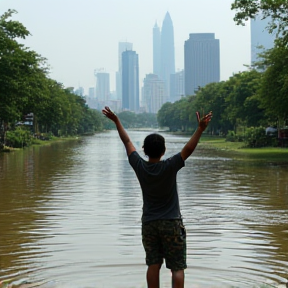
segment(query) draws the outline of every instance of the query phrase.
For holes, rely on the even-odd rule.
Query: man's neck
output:
[[[155,163],[160,162],[161,157],[157,158],[150,158],[150,156],[148,162],[151,163]]]

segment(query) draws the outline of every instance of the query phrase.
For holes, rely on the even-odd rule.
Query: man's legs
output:
[[[149,266],[147,270],[147,276],[146,274],[147,280],[147,282],[148,288],[158,288],[160,287],[160,283],[159,279],[160,279],[159,275],[160,273],[160,269],[162,264],[153,264]]]
[[[172,288],[184,288],[184,270],[179,270],[175,271],[171,271],[172,273]]]

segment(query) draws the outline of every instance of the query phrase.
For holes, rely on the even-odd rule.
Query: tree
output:
[[[247,1],[243,0],[235,0],[231,7],[232,10],[236,10],[236,14],[234,18],[237,24],[242,24],[250,18],[255,18],[256,15],[261,14],[263,18],[271,17],[271,20],[267,28],[270,33],[276,30],[277,36],[274,48],[267,50],[260,54],[262,60],[257,65],[264,68],[258,100],[259,100],[263,109],[272,122],[278,118],[278,120],[286,120],[288,116],[288,102],[287,98],[288,86],[288,32],[287,28],[288,24],[287,10],[288,11],[288,0],[260,0],[262,1],[252,0]]]
[[[263,109],[260,108],[260,101],[257,96],[258,91],[261,84],[262,74],[254,69],[239,73],[236,74],[227,81],[231,88],[229,93],[226,98],[227,104],[228,104],[225,113],[229,119],[233,119],[235,132],[236,134],[237,125],[239,124],[243,126],[258,126],[260,122],[264,117]]]
[[[35,119],[37,114],[45,104],[45,99],[48,96],[46,86],[46,66],[45,59],[35,52],[30,50],[17,42],[18,37],[24,39],[31,33],[20,23],[8,19],[17,11],[13,10],[9,10],[0,17],[0,104],[0,121],[4,121],[4,127],[7,127],[9,122],[13,123],[17,120],[21,120],[22,116],[29,113],[34,113]]]
[[[157,113],[157,120],[160,127],[169,127],[170,132],[172,129],[173,131],[174,124],[174,120],[173,122],[174,116],[173,104],[169,102],[164,103]]]
[[[20,22],[8,20],[17,11],[13,10],[9,10],[0,17],[0,119],[6,123],[12,120],[19,119],[21,115],[19,107],[22,105],[21,100],[25,99],[19,99],[18,94],[23,85],[24,79],[23,73],[25,75],[29,69],[31,64],[35,59],[31,59],[30,55],[24,47],[24,46],[18,43],[16,39],[19,38],[25,39],[25,37],[29,35],[29,32]]]
[[[231,5],[231,9],[236,11],[235,15],[234,20],[238,25],[245,25],[245,21],[247,21],[251,18],[255,18],[256,15],[261,15],[263,20],[264,19],[270,16],[271,20],[267,28],[270,33],[276,30],[276,34],[278,39],[277,43],[280,43],[286,45],[288,44],[288,32],[287,28],[288,24],[288,19],[287,15],[288,7],[288,0],[273,0],[275,1],[267,0],[235,0]]]
[[[266,52],[263,61],[267,67],[265,72],[263,75],[263,79],[262,84],[259,91],[259,97],[261,104],[270,120],[272,121],[277,119],[281,121],[286,120],[288,117],[288,56],[288,46],[280,46]]]
[[[225,99],[227,95],[227,84],[224,82],[219,82],[217,83],[211,83],[199,89],[196,94],[195,105],[193,113],[195,114],[195,111],[200,111],[201,115],[210,111],[214,112],[213,113],[213,120],[209,125],[207,131],[211,131],[212,134],[216,133],[220,133],[227,134],[226,127],[228,125],[224,125],[223,117],[225,109],[227,105]]]

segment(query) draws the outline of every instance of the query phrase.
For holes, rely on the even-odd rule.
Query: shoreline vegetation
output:
[[[34,139],[32,144],[28,146],[26,146],[22,148],[17,148],[6,146],[2,147],[4,148],[0,150],[0,153],[10,152],[21,151],[21,150],[33,147],[40,146],[50,145],[54,143],[68,141],[77,140],[81,140],[82,137],[85,137],[85,135],[79,135],[77,136],[58,137],[53,137],[48,140],[46,140]]]
[[[203,134],[200,139],[198,146],[198,148],[204,149],[219,150],[235,159],[241,160],[252,161],[272,162],[277,163],[288,164],[288,147],[261,147],[253,148],[245,147],[245,142],[236,142],[226,141],[226,138],[221,136],[212,136],[205,134]],[[176,135],[180,135],[190,137],[192,133],[182,132],[174,132],[162,131],[160,132],[170,133]]]
[[[202,149],[213,149],[221,151],[232,158],[240,160],[253,161],[277,162],[279,163],[288,164],[288,148],[276,147],[250,148],[245,147],[244,142],[231,142],[227,141],[224,137],[204,135],[203,134],[199,142],[198,147]],[[86,135],[81,135],[66,137],[53,137],[48,140],[40,140],[38,139],[34,140],[32,145],[26,148],[37,146],[49,145],[58,142],[68,141],[75,140],[80,140],[84,137],[96,135],[97,133]],[[0,152],[11,152],[21,150],[24,148],[13,148],[5,146]],[[190,136],[192,133],[179,133],[163,131],[158,131],[161,132],[170,133],[175,135]],[[150,131],[150,129],[140,129],[146,131]]]
[[[233,158],[241,160],[262,161],[275,162],[279,162],[288,163],[288,147],[271,147],[251,148],[245,147],[244,142],[231,142],[227,141],[224,137],[213,136],[209,136],[203,135],[200,140],[199,146],[205,149],[214,149],[224,151],[230,154]]]

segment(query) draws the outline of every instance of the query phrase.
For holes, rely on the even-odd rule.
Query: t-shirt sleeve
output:
[[[170,165],[176,170],[178,171],[179,170],[186,165],[185,164],[185,163],[181,156],[181,152],[180,152],[176,154],[167,160],[170,161]]]
[[[137,165],[141,159],[141,158],[137,151],[133,151],[129,156],[128,159],[130,164],[134,170],[136,169]]]

